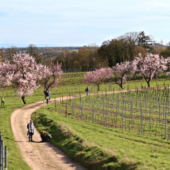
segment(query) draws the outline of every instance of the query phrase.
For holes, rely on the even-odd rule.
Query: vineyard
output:
[[[95,123],[99,124],[99,125],[114,129],[119,128],[123,130],[128,131],[132,133],[137,133],[141,135],[152,136],[168,139],[170,138],[170,123],[169,110],[170,106],[169,93],[169,87],[162,89],[157,86],[157,89],[153,88],[139,90],[124,92],[123,91],[118,93],[114,91],[110,93],[103,92],[102,94],[96,94],[95,96],[91,96],[81,97],[81,94],[78,98],[70,99],[69,98],[65,101],[62,100],[62,96],[60,99],[60,102],[56,102],[53,106],[50,111],[53,112],[57,112],[61,114],[65,114],[68,118],[73,119]]]

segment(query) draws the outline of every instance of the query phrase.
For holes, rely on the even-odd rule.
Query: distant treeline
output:
[[[166,46],[166,47],[161,44],[155,44],[151,36],[146,36],[144,32],[130,32],[118,37],[111,40],[105,41],[102,43],[101,47],[94,45],[82,47],[76,50],[72,49],[53,48],[49,48],[46,52],[42,52],[40,47],[39,49],[35,45],[31,45],[24,51],[35,57],[37,63],[41,63],[44,64],[49,65],[51,61],[62,63],[62,70],[65,71],[73,70],[74,71],[86,71],[93,70],[96,68],[105,67],[109,66],[110,67],[114,66],[116,63],[120,63],[126,61],[132,61],[137,54],[142,52],[142,56],[145,57],[146,53],[149,52],[156,54],[163,55],[165,59],[170,56],[170,46]],[[2,60],[8,59],[11,60],[13,54],[17,53],[19,49],[12,47],[5,50],[7,51],[2,55]]]

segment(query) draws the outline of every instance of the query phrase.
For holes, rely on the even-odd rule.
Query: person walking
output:
[[[85,90],[86,92],[87,97],[89,93],[89,91],[88,86]]]
[[[32,137],[34,133],[34,127],[33,120],[30,120],[30,122],[27,126],[28,129],[29,141],[32,141]]]
[[[45,100],[47,96],[47,94],[48,94],[46,89],[44,89],[44,90]]]
[[[1,100],[1,105],[4,105],[5,104],[4,97],[2,97]]]
[[[48,91],[48,96],[50,101],[50,91]]]
[[[46,96],[46,101],[48,106],[49,96]]]

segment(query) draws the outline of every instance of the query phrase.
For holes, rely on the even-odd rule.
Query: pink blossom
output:
[[[89,72],[84,75],[84,82],[88,84],[96,84],[98,88],[99,91],[100,89],[100,84],[107,80],[111,78],[113,74],[112,69],[108,67],[109,68],[104,68],[96,69],[95,71]]]
[[[123,87],[125,84],[127,80],[127,75],[129,75],[133,76],[135,72],[136,68],[136,63],[134,62],[128,62],[129,61],[119,64],[115,64],[117,65],[113,67],[114,80],[116,84],[118,84],[123,90]]]
[[[143,57],[139,55],[140,56],[136,57],[134,61],[136,64],[137,65],[136,70],[139,74],[141,74],[147,83],[148,85],[149,88],[150,86],[150,82],[153,78],[155,75],[159,75],[160,74],[165,70],[167,69],[167,59],[164,59],[161,55],[161,58],[159,55],[155,54],[147,54],[145,58],[143,58]]]
[[[45,82],[49,89],[55,82],[58,83],[57,77],[58,78],[62,77],[61,65],[57,63],[56,65],[53,64],[52,63],[50,67],[44,66],[42,64],[38,64],[36,63],[34,58],[28,54],[24,53],[19,53],[15,55],[14,54],[12,64],[8,61],[7,60],[0,65],[0,83],[1,87],[8,86],[11,84],[15,87],[16,94],[19,96],[30,96],[33,94],[34,90],[38,88],[42,82]]]

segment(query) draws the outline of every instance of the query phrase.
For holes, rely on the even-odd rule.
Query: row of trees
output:
[[[103,67],[107,67],[108,65],[107,58],[105,57],[103,58],[99,56],[98,52],[98,48],[96,46],[90,47],[84,48],[86,47],[79,48],[77,52],[75,51],[64,50],[59,56],[58,55],[54,61],[57,62],[62,63],[62,68],[66,70],[71,69],[78,68],[82,70],[88,68],[86,69],[91,69]]]
[[[35,58],[26,53],[18,53],[12,57],[12,61],[6,60],[0,64],[0,86],[5,87],[11,85],[15,90],[17,95],[22,97],[24,104],[26,104],[25,100],[25,96],[29,96],[33,94],[34,90],[38,88],[41,84],[47,90],[52,87],[57,85],[59,81],[58,81],[62,76],[61,64],[56,63],[52,62],[49,66],[43,65],[35,61]],[[86,73],[84,77],[85,83],[90,84],[96,84],[100,91],[100,84],[104,82],[113,81],[117,84],[123,89],[128,77],[132,77],[136,73],[141,74],[147,83],[148,87],[150,87],[150,82],[153,78],[156,74],[156,76],[160,74],[167,69],[170,65],[170,57],[166,58],[161,57],[156,54],[147,54],[144,58],[141,53],[132,61],[126,61],[122,63],[117,63],[116,66],[105,68],[96,69],[95,71]]]
[[[29,55],[35,58],[36,63],[47,64],[45,65],[50,65],[51,61],[50,57],[52,56],[49,54],[46,56],[45,56],[39,52],[38,51],[36,46],[32,44],[30,44],[27,48],[25,52],[29,54],[31,54]],[[1,54],[2,60],[2,61],[9,60],[11,63],[13,59],[13,56],[20,52],[18,48],[13,46],[14,47],[8,48],[7,48],[3,54],[2,56]]]
[[[64,69],[81,68],[79,69],[87,68],[91,69],[105,67],[109,66],[110,67],[111,67],[117,64],[115,63],[120,63],[126,61],[132,61],[138,53],[142,53],[142,55],[146,55],[147,51],[148,50],[152,50],[151,46],[152,40],[151,36],[146,36],[144,32],[132,32],[124,35],[111,40],[105,41],[103,43],[101,47],[99,48],[95,46],[86,48],[81,48],[76,52],[72,52],[66,51],[62,53],[57,57],[56,57],[55,61],[61,62]]]
[[[132,33],[127,33],[124,35],[114,39],[106,41],[104,41],[98,52],[101,57],[107,57],[109,66],[110,67],[114,66],[116,63],[120,63],[126,61],[130,61],[134,60],[134,58],[139,52],[145,54],[146,54],[146,49],[150,50],[152,49],[151,45],[152,43],[152,39],[148,36],[146,36],[144,32],[130,32]]]
[[[100,84],[104,82],[113,81],[117,84],[123,89],[124,86],[127,80],[127,77],[131,78],[136,73],[141,74],[149,87],[150,87],[150,82],[153,78],[153,77],[158,75],[160,74],[168,68],[170,64],[170,57],[166,59],[167,58],[160,57],[159,55],[155,54],[146,54],[146,56],[144,58],[141,53],[132,61],[128,61],[121,63],[117,63],[116,66],[106,68],[96,69],[95,71],[86,73],[84,76],[84,79],[85,83],[90,84],[95,84],[98,88],[99,91],[100,89]]]

